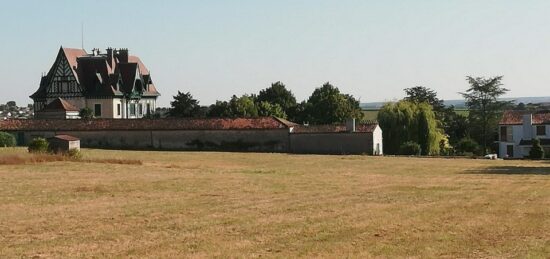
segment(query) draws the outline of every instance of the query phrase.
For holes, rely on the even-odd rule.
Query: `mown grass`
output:
[[[116,151],[85,150],[85,159],[140,160],[142,164],[83,163],[67,161],[6,165],[0,166],[0,257],[305,257],[547,257],[550,251],[550,166],[547,162],[350,156],[329,156],[239,153]],[[0,157],[13,154],[25,156],[24,149],[0,149]]]

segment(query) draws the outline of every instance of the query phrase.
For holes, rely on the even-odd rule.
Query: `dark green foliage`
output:
[[[465,137],[460,140],[456,145],[456,151],[460,154],[464,154],[469,153],[476,154],[480,152],[480,147],[478,143],[474,140],[468,137]]]
[[[529,158],[539,160],[544,158],[545,157],[545,153],[543,148],[540,143],[540,140],[538,139],[533,139],[533,141],[531,149],[529,153]]]
[[[15,137],[11,134],[4,132],[0,132],[0,147],[12,147],[16,146],[16,141]]]
[[[456,113],[453,106],[445,107],[443,100],[439,99],[436,92],[432,89],[421,86],[415,86],[417,87],[403,89],[405,90],[407,96],[403,100],[416,103],[427,103],[431,105],[440,126],[448,137],[451,144],[455,144],[460,139],[467,136],[468,130],[468,122],[466,117]]]
[[[359,101],[350,95],[340,93],[339,89],[327,82],[320,88],[316,88],[303,107],[305,114],[301,116],[303,119],[308,121],[312,124],[331,124],[344,122],[346,119],[353,118],[360,120],[363,118],[363,113],[359,105]]]
[[[410,102],[421,103],[427,103],[431,105],[435,113],[442,111],[445,107],[443,101],[437,98],[437,93],[432,89],[421,86],[415,86],[417,87],[403,89],[405,90],[407,96],[403,99]]]
[[[170,116],[175,117],[199,117],[201,114],[201,110],[198,100],[194,99],[190,92],[184,93],[178,91],[177,95],[172,97],[175,99],[170,103],[171,107],[169,111]]]
[[[47,140],[43,138],[39,137],[40,138],[34,138],[30,143],[28,147],[28,151],[32,153],[47,153],[48,151],[49,144]]]
[[[478,78],[467,77],[467,80],[471,87],[462,94],[466,101],[466,105],[469,109],[470,132],[472,137],[482,146],[481,154],[486,154],[488,145],[492,142],[497,133],[497,125],[503,110],[511,105],[511,102],[507,101],[499,101],[498,98],[508,92],[508,89],[502,87],[502,76],[495,77],[489,78],[476,77]]]
[[[216,103],[211,105],[209,108],[207,115],[209,117],[216,117],[221,118],[228,117],[232,117],[232,115],[229,104],[227,101],[216,101]]]
[[[83,119],[93,119],[94,117],[94,113],[92,109],[88,107],[87,107],[80,109],[79,116]]]
[[[266,102],[272,105],[278,105],[286,115],[297,105],[296,99],[291,91],[287,89],[284,84],[280,82],[276,82],[271,85],[271,87],[261,90],[258,95],[256,101],[258,103]]]
[[[440,143],[445,137],[430,105],[426,103],[414,103],[406,101],[402,101],[395,103],[386,103],[378,113],[378,120],[382,129],[385,153],[390,154],[398,154],[400,146],[404,143],[410,141],[417,143],[422,147],[422,151],[424,155],[438,155],[440,152]]]
[[[408,141],[400,145],[399,150],[399,154],[402,155],[414,155],[416,156],[421,154],[421,147],[419,144],[412,141]]]

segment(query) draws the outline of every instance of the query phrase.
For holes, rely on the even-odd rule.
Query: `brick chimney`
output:
[[[110,67],[112,68],[113,66],[113,49],[110,47],[106,49],[107,53],[107,61]]]
[[[120,63],[128,63],[128,49],[124,48],[122,48],[118,50],[118,58]]]

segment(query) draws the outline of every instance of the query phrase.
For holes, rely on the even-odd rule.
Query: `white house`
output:
[[[499,123],[499,156],[504,158],[508,157],[513,158],[522,158],[528,156],[531,148],[533,139],[538,138],[546,152],[550,152],[550,111],[544,111],[536,112],[532,113],[523,111],[506,111]]]

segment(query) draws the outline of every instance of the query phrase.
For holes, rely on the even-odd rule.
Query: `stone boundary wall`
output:
[[[368,132],[361,132],[345,133],[342,132],[338,133],[298,133],[290,134],[290,153],[315,154],[364,154],[373,155],[373,134]]]

